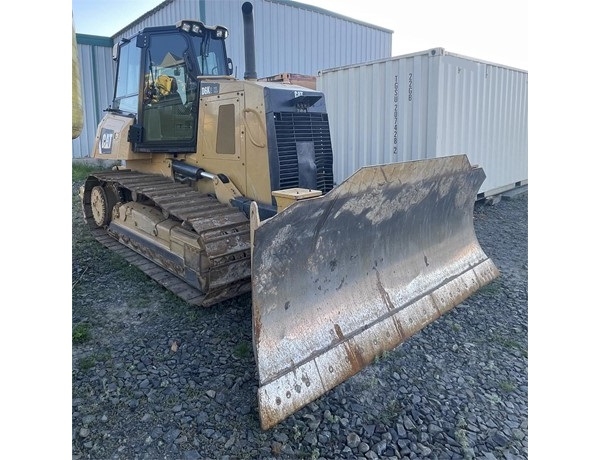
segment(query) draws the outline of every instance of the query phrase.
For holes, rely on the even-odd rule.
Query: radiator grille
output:
[[[296,142],[313,142],[314,146],[317,175],[317,188],[325,194],[333,188],[333,159],[328,117],[327,113],[295,112],[290,113],[284,112],[274,113],[279,165],[279,185],[280,189],[299,187],[299,171]]]

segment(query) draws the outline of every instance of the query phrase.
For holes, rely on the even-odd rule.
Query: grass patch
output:
[[[252,349],[251,344],[250,344],[245,341],[240,341],[234,348],[234,355],[239,358],[245,358],[249,356],[252,351]]]
[[[456,428],[454,434],[455,439],[461,447],[466,458],[473,458],[469,454],[470,447],[469,442],[467,435],[467,423],[463,415],[457,421]]]
[[[392,424],[400,416],[403,411],[403,406],[399,400],[395,398],[391,398],[386,404],[384,410],[380,412],[380,416],[381,420],[388,424]]]
[[[96,354],[96,360],[100,362],[107,362],[112,360],[113,358],[111,353],[107,350],[108,351],[103,351]]]
[[[206,393],[204,389],[200,388],[195,388],[190,387],[186,388],[185,393],[188,399],[201,400],[207,400]]]
[[[150,277],[137,267],[132,265],[124,258],[111,250],[104,249],[109,253],[109,266],[116,272],[118,277],[132,283],[144,283],[151,279]]]
[[[135,310],[144,309],[149,309],[151,306],[153,302],[150,298],[141,296],[138,299],[132,300],[128,304],[130,308]]]
[[[485,397],[491,404],[496,405],[502,404],[502,401],[500,397],[495,393],[485,393]]]
[[[356,375],[354,379],[352,379],[352,386],[354,386],[357,392],[363,393],[364,392],[369,393],[373,391],[378,385],[378,381],[376,372],[372,367],[368,366],[364,370]]]
[[[185,313],[186,318],[187,318],[190,323],[195,323],[201,321],[201,311],[196,307],[190,307]]]
[[[100,171],[102,168],[98,165],[91,164],[83,162],[72,162],[72,181],[82,181],[86,179],[88,175],[95,171]]]
[[[469,443],[466,430],[462,428],[457,428],[455,431],[455,439],[457,442],[461,447],[464,453],[466,453],[469,449]]]
[[[295,442],[298,442],[302,440],[305,434],[302,431],[297,425],[294,425],[292,426],[293,430],[293,438]]]
[[[376,355],[373,361],[374,364],[381,362],[384,362],[388,357],[390,353],[388,350],[383,350],[380,354]]]
[[[498,336],[495,337],[495,341],[504,347],[510,349],[515,349],[519,350],[524,357],[528,357],[528,352],[527,348],[520,343],[514,340],[504,337]]]
[[[108,162],[102,163],[104,162],[78,161],[72,161],[72,178],[73,182],[83,181],[93,172],[109,170],[114,166],[120,164],[120,162],[112,162],[112,165]]]
[[[73,327],[72,336],[72,340],[73,344],[81,344],[87,342],[91,338],[91,334],[90,330],[89,325],[83,323],[77,325]]]
[[[96,363],[96,359],[92,356],[87,356],[89,357],[82,358],[79,362],[79,368],[82,370],[87,370],[94,367]]]
[[[513,382],[505,380],[500,382],[500,386],[502,390],[508,393],[512,392],[516,389],[516,385]]]
[[[331,413],[330,410],[326,409],[323,415],[325,420],[328,422],[333,424],[338,423],[340,418],[336,415]]]

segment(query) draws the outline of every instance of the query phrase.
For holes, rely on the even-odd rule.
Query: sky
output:
[[[352,18],[392,30],[392,56],[398,56],[442,46],[446,51],[519,69],[528,70],[528,0],[430,0],[424,1],[376,0],[303,0],[299,2],[315,6]],[[73,0],[72,8],[76,31],[85,34],[110,36],[158,5],[164,0]],[[109,14],[116,9],[115,4],[122,14]]]

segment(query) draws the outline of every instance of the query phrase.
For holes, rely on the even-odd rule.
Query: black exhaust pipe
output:
[[[244,80],[256,80],[257,78],[255,60],[255,42],[254,35],[253,12],[253,6],[251,2],[244,2],[242,8],[244,27],[245,67]]]

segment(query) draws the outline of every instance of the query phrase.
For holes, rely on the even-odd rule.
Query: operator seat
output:
[[[156,87],[158,94],[158,102],[167,105],[184,104],[178,92],[178,86],[175,77],[170,76],[166,75],[160,75],[156,80]]]
[[[183,107],[183,102],[178,90],[177,80],[174,77],[166,75],[160,75],[156,81],[156,87],[158,91],[158,101],[156,105],[160,116],[160,129],[163,138],[174,138],[176,135],[175,131],[176,117],[180,112]]]

